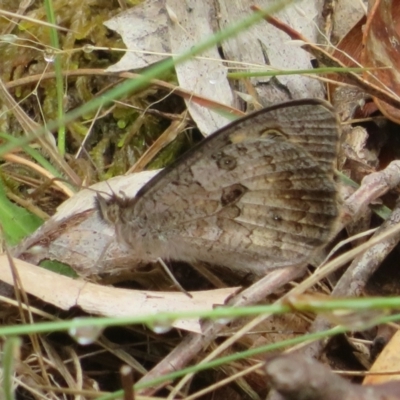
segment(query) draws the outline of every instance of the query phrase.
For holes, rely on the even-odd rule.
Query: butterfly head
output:
[[[99,214],[101,219],[107,223],[107,224],[114,225],[121,221],[122,218],[123,210],[126,209],[129,200],[124,196],[120,196],[113,193],[107,199],[99,194],[96,195],[95,202],[95,207]]]

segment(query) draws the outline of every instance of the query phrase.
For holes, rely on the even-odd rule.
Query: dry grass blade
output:
[[[164,148],[176,138],[186,127],[187,121],[185,120],[186,112],[185,112],[180,115],[181,119],[176,121],[172,121],[170,125],[164,132],[144,153],[140,158],[127,172],[127,174],[132,173],[143,171],[146,165],[150,163],[155,156]]]
[[[3,9],[0,9],[0,15],[2,15],[6,17],[15,19],[24,20],[37,24],[50,27],[63,31],[67,32],[71,30],[61,27],[62,26],[52,24],[45,21],[40,20],[31,18],[26,16],[22,14],[29,6],[29,4],[28,4],[22,8],[16,13],[10,12]]]
[[[49,132],[44,131],[44,134],[36,134],[42,130],[41,126],[31,119],[9,93],[2,80],[0,80],[0,97],[6,105],[9,110],[13,113],[21,125],[27,135],[31,135],[32,139],[35,138],[55,164],[59,166],[62,172],[66,174],[75,185],[80,186],[81,182],[80,178],[77,175],[58,153],[54,144],[54,139]]]
[[[147,374],[138,382],[146,382],[184,367],[215,339],[219,333],[229,321],[217,323],[213,321],[208,321],[202,325],[202,334],[193,334],[187,337],[167,356]],[[272,272],[265,277],[231,299],[228,305],[237,306],[244,306],[250,304],[256,304],[270,294],[274,292],[279,288],[298,277],[300,270],[296,267],[291,268],[281,269]],[[233,337],[228,339],[214,351],[200,362],[204,363],[210,360],[214,359],[238,339],[241,333],[243,336],[248,330],[245,333],[241,328]],[[194,375],[188,374],[176,385],[176,390],[180,390]],[[158,388],[144,389],[141,393],[149,395],[155,392]]]
[[[152,79],[150,84],[178,95],[186,100],[194,102],[205,107],[207,107],[239,117],[244,116],[245,113],[237,109],[197,94],[165,81],[158,79]],[[104,71],[103,69],[80,69],[78,70],[62,71],[63,77],[90,76],[100,76],[119,77],[123,79],[134,79],[140,77],[140,74],[129,72],[122,72],[116,73]],[[37,82],[40,80],[54,79],[56,73],[52,72],[47,72],[40,75],[34,75],[24,78],[17,79],[6,84],[6,88],[9,89],[28,84]]]
[[[37,172],[46,178],[46,179],[53,180],[54,184],[59,189],[69,197],[73,197],[74,193],[71,189],[62,182],[60,182],[57,178],[50,174],[47,170],[32,162],[26,159],[13,154],[9,154],[4,156],[3,155],[3,159],[11,163],[15,163],[28,166],[33,170]]]
[[[43,209],[43,215],[52,217],[14,250],[15,259],[0,254],[0,288],[15,286],[17,301],[0,295],[4,334],[46,330],[46,337],[34,334],[25,336],[15,378],[16,398],[88,400],[100,396],[141,400],[157,393],[162,399],[187,398],[265,398],[268,383],[261,370],[265,352],[285,346],[288,352],[301,350],[312,341],[346,330],[338,328],[308,336],[311,326],[316,332],[330,325],[315,313],[327,316],[350,306],[346,299],[334,302],[336,310],[316,311],[328,296],[359,296],[385,256],[397,245],[400,234],[398,206],[367,242],[347,252],[353,245],[345,228],[383,195],[384,208],[393,207],[389,201],[398,195],[400,162],[389,157],[385,161],[374,147],[376,164],[371,167],[364,152],[368,146],[369,124],[362,135],[345,142],[347,150],[337,168],[358,183],[365,177],[358,191],[347,182],[340,186],[348,196],[338,210],[336,201],[337,191],[333,178],[340,118],[345,115],[349,125],[354,123],[353,112],[366,95],[338,100],[352,105],[342,112],[315,98],[324,97],[323,84],[313,77],[305,79],[321,89],[310,93],[297,83],[290,86],[283,75],[300,73],[274,62],[273,53],[286,54],[284,45],[269,46],[263,37],[232,37],[222,43],[224,24],[241,18],[242,13],[260,20],[261,14],[252,12],[246,1],[220,1],[220,9],[208,15],[219,32],[213,39],[224,74],[193,67],[188,57],[203,46],[202,16],[209,0],[197,11],[176,0],[146,0],[140,5],[155,4],[157,13],[168,13],[167,22],[177,45],[190,50],[163,48],[159,57],[174,57],[158,64],[169,69],[127,69],[143,73],[106,71],[125,53],[136,52],[136,47],[122,49],[122,39],[102,25],[117,14],[116,2],[98,1],[95,8],[82,1],[51,0],[57,19],[70,29],[60,33],[57,57],[64,71],[46,72],[55,66],[46,23],[37,28],[35,19],[47,18],[41,2],[22,1],[16,14],[0,10],[0,17],[12,18],[0,26],[0,31],[11,30],[0,49],[6,57],[0,84],[0,97],[4,102],[5,151],[22,132],[36,143],[5,155],[1,171],[5,195],[21,204]],[[204,147],[189,106],[204,107],[228,122],[246,113],[230,105],[239,104],[248,110],[273,99],[260,95],[259,89],[293,97],[292,88],[306,100],[295,100],[292,104],[308,103],[307,111],[290,112],[290,103],[271,107],[280,117],[266,118],[262,124],[255,115],[233,122],[229,136],[220,135],[221,147],[207,138]],[[289,58],[296,60],[294,45],[310,65],[309,51],[327,66],[342,67],[342,63],[322,47],[313,44],[314,17],[294,7],[289,10],[300,17],[294,24],[303,35],[271,16],[263,26],[282,36]],[[286,258],[298,265],[275,269],[252,285],[256,277],[245,273],[252,259],[246,240],[252,241],[262,250],[260,266],[271,266],[279,253],[294,248],[302,250],[332,239],[330,246],[340,241],[321,268],[312,269],[325,252],[304,255],[304,262],[292,255]],[[136,251],[135,245],[147,237],[165,244],[168,268],[190,297],[176,291],[164,272],[152,261],[159,244],[151,243]],[[345,72],[345,80],[400,108],[400,101],[379,84],[373,85],[355,73]],[[307,236],[313,227],[326,228],[320,212],[309,205],[309,195],[303,195],[304,186],[315,194],[315,202],[332,204],[326,241],[319,234]],[[107,226],[94,205],[94,199],[103,196],[114,206],[108,214],[124,207],[129,211]],[[65,159],[59,156],[51,130],[61,107],[67,114],[58,118],[67,133]],[[282,315],[239,316],[237,307],[268,303]],[[227,81],[235,101],[229,105],[211,99],[220,75]],[[73,278],[36,266],[51,259],[67,265],[68,273],[75,272],[80,278]],[[227,49],[236,42],[236,48],[261,49],[262,57],[236,59]],[[192,268],[178,257],[197,243],[202,264]],[[83,179],[90,186],[60,205],[73,192],[55,175],[59,172],[78,186]],[[268,196],[278,198],[267,213],[254,205],[265,205],[258,188],[268,182]],[[194,88],[176,84],[185,57],[191,73],[182,72]],[[138,172],[149,166],[163,167],[173,159],[175,167],[157,175],[155,171]],[[230,318],[208,319],[213,309],[221,306]],[[197,147],[182,156],[186,167],[175,168],[188,143],[197,142]],[[169,224],[168,216],[157,216],[158,208],[183,217]],[[370,233],[381,222],[374,216],[361,231]],[[312,119],[318,104],[328,112],[324,118]],[[221,238],[220,258],[201,259],[217,248]],[[300,205],[291,214],[284,205],[293,199]],[[199,312],[207,316],[204,320],[177,316]],[[214,63],[216,58],[195,56],[199,64]],[[205,209],[215,216],[221,208],[221,219],[212,220],[201,213]],[[33,159],[50,169],[54,163],[58,170],[52,173],[34,165]],[[285,145],[269,151],[262,147],[266,142]],[[351,267],[340,277],[338,270],[351,261]],[[138,57],[157,52],[140,48]],[[279,72],[273,77],[250,70]],[[311,174],[297,175],[304,164]],[[364,351],[370,338],[358,340]],[[210,95],[198,88],[211,84]],[[193,27],[199,35],[188,41]],[[397,151],[397,139],[387,146]],[[244,262],[235,270],[233,264],[241,258]],[[290,135],[296,136],[294,143],[285,143]],[[264,225],[273,227],[269,232],[260,232]],[[362,165],[354,178],[354,164]],[[368,307],[372,299],[367,299],[360,307]],[[303,76],[317,71],[302,69]],[[122,242],[131,237],[128,250]],[[306,33],[297,23],[308,24]],[[64,93],[63,103],[54,93]],[[303,364],[293,359],[301,373]],[[198,168],[193,160],[194,156],[201,160]],[[228,175],[237,180],[225,184]],[[166,147],[181,133],[176,144]],[[282,379],[290,375],[284,371],[278,376]],[[121,220],[127,231],[118,230]],[[345,356],[354,357],[353,347]],[[83,329],[64,331],[87,324]],[[288,195],[291,185],[297,193]],[[289,163],[294,170],[283,170]],[[237,44],[250,41],[249,47]]]

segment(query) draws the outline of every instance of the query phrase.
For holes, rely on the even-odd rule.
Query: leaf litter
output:
[[[28,200],[33,188],[43,194],[37,204],[53,216],[47,223],[16,249],[30,261],[37,263],[41,259],[58,259],[70,265],[81,277],[77,280],[61,276],[57,278],[49,272],[17,260],[16,265],[23,281],[32,275],[32,284],[24,283],[23,289],[31,295],[29,304],[37,322],[55,317],[69,319],[92,314],[121,315],[126,307],[128,315],[135,306],[147,312],[133,296],[141,294],[150,301],[168,306],[171,293],[178,306],[192,307],[190,299],[182,293],[175,293],[171,283],[157,267],[141,266],[139,270],[126,272],[135,262],[114,243],[112,233],[90,221],[90,205],[95,192],[79,194],[80,198],[73,197],[55,213],[55,208],[63,199],[41,174],[25,168],[15,173],[5,162],[1,175],[2,182],[12,179],[14,184],[7,184],[8,191]],[[280,69],[310,68],[310,55],[293,45],[282,51],[288,39],[266,46],[253,33],[258,31],[263,39],[271,35],[274,42],[279,35],[262,31],[272,27],[265,23],[250,31],[230,40],[225,48],[214,49],[191,64],[177,66],[175,72],[164,80],[189,92],[184,104],[174,90],[167,91],[153,86],[137,94],[127,94],[123,104],[117,103],[97,114],[89,114],[68,124],[69,137],[67,151],[75,171],[86,184],[125,173],[141,157],[158,135],[167,129],[170,115],[181,115],[187,109],[202,133],[207,135],[228,120],[212,110],[212,101],[241,109],[243,103],[233,91],[249,92],[249,83],[231,84],[228,72],[236,65],[242,68],[242,62],[258,66],[267,64]],[[251,321],[242,319],[230,324],[225,332],[211,324],[196,323],[194,329],[203,334],[184,334],[182,324],[175,330],[165,327],[163,336],[141,325],[107,329],[85,347],[76,345],[63,333],[40,336],[40,350],[26,338],[23,353],[15,362],[18,380],[16,398],[38,398],[49,393],[54,398],[66,398],[59,388],[68,388],[85,399],[89,390],[91,394],[120,389],[118,369],[123,364],[130,365],[138,379],[145,375],[148,379],[192,363],[197,363],[219,345],[228,345],[228,339]],[[122,53],[104,50],[124,48],[121,39],[101,24],[118,13],[106,2],[76,2],[54,1],[54,8],[62,17],[61,25],[70,30],[62,37],[63,61],[66,69],[88,70],[115,66]],[[24,78],[40,74],[48,68],[46,57],[48,46],[47,29],[34,23],[20,20],[19,25],[24,28],[15,34],[25,50],[11,43],[0,48],[5,61],[1,74],[3,81],[15,85],[11,92],[28,117],[42,124],[56,116],[57,105],[51,79],[23,83]],[[395,134],[388,129],[381,134],[370,121],[362,135],[350,131],[342,166],[362,187],[347,200],[348,209],[360,203],[360,210],[384,192],[389,192],[381,201],[393,208],[395,198],[396,142]],[[195,29],[199,20],[198,9],[182,8],[178,2],[152,1],[132,8],[128,13],[141,12],[137,21],[160,22],[143,13],[158,5],[164,22],[148,30],[146,35],[138,28],[135,33],[151,42],[123,42],[131,49],[149,50],[153,53],[177,53],[201,40],[215,29],[215,22],[227,23],[248,8],[234,10],[231,4],[220,1],[215,11],[218,18],[201,20],[200,34]],[[254,357],[226,367],[199,373],[186,390],[194,396],[213,392],[214,397],[238,396],[263,397],[267,390],[266,377],[250,371],[218,389],[211,384],[228,376],[232,377],[258,362]],[[311,314],[293,313],[283,317],[277,317],[258,324],[225,351],[229,354],[268,343],[295,337],[316,327],[318,320]],[[208,307],[224,303],[228,295],[236,292],[236,285],[246,286],[245,280],[222,275],[227,281],[207,276],[202,266],[195,266],[202,273],[194,277],[188,266],[175,265],[172,269],[179,281],[190,290],[205,290]],[[250,79],[250,85],[257,89],[252,95],[274,102],[284,99],[288,92],[293,97],[323,97],[323,87],[317,80],[297,76],[302,82],[283,79]],[[119,83],[122,78],[92,74],[68,79],[65,110],[72,110]],[[363,333],[356,332],[346,338],[351,342],[361,339],[367,343],[363,361],[352,350],[349,357],[340,356],[346,345],[332,341],[324,353],[337,369],[364,369],[371,364],[374,347],[381,334],[371,329]],[[278,16],[313,42],[318,41],[315,26],[308,16],[318,16],[318,10],[305,12],[306,17],[300,25],[299,11],[289,6],[287,13]],[[336,272],[315,286],[312,291],[330,294],[333,287],[343,296],[360,294],[345,290],[346,279],[354,290],[354,278],[339,277]],[[393,278],[393,271],[385,264],[375,263],[362,284],[360,291],[372,272],[378,285],[374,290],[365,285],[366,294],[386,294],[388,276]],[[296,278],[296,273],[284,277],[284,271],[275,271],[269,301],[274,301],[288,290],[282,283]],[[22,132],[12,114],[2,112],[0,121],[2,130],[20,136]],[[7,325],[18,325],[18,309],[10,303],[3,301],[3,318]],[[122,70],[140,69],[160,60],[159,55],[133,52],[144,64],[129,65]],[[114,192],[134,187],[128,179],[136,174],[108,182]],[[163,154],[174,153],[160,158],[171,159],[191,142],[186,139],[178,148],[166,147]],[[372,213],[354,232],[380,225]],[[6,258],[2,255],[2,278],[4,282],[12,283]],[[24,15],[44,20],[44,8],[33,8]],[[85,151],[78,163],[71,160],[85,139]],[[244,305],[246,295],[253,301],[260,301],[254,291],[233,301]],[[204,97],[204,104],[211,104],[211,109],[204,109],[192,100]],[[375,257],[377,261],[392,250],[396,241]],[[210,280],[228,288],[213,289]],[[222,297],[209,297],[213,290],[222,292]],[[348,212],[343,219],[345,225],[354,216]],[[283,62],[275,59],[275,53],[287,56]],[[304,64],[286,64],[288,60],[303,60]],[[139,126],[134,124],[140,116],[146,120]],[[3,31],[9,26],[8,21],[0,22]],[[204,7],[216,7],[213,2],[204,2]],[[278,364],[271,363],[268,372],[273,380],[271,369]],[[104,185],[93,190],[110,191]],[[348,111],[349,120],[358,115]],[[398,294],[394,284],[389,293]],[[120,272],[113,268],[117,263],[121,266]],[[119,302],[119,294],[128,296]],[[153,387],[142,393],[155,392]],[[150,374],[145,371],[156,366]],[[373,153],[373,160],[366,159]],[[296,360],[289,357],[289,364]],[[322,379],[330,379],[328,373]]]

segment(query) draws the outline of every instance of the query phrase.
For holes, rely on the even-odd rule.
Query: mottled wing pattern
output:
[[[259,275],[270,269],[298,263],[306,260],[314,250],[328,240],[337,217],[336,190],[333,180],[333,166],[336,155],[339,129],[335,114],[327,103],[319,100],[299,100],[264,109],[234,122],[206,139],[142,188],[135,199],[121,201],[116,226],[119,237],[145,259],[158,258],[188,261],[200,260]]]

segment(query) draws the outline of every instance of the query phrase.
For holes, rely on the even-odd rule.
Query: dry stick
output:
[[[361,255],[355,258],[349,267],[337,283],[331,294],[334,297],[353,297],[358,296],[362,293],[365,286],[371,276],[379,267],[384,258],[390,253],[400,240],[400,234],[398,233],[392,237],[384,240],[380,243],[376,244]],[[361,195],[366,194],[370,197],[368,190],[373,186],[375,180],[377,192],[381,191],[382,183],[387,183],[386,190],[398,185],[400,180],[400,172],[397,170],[397,176],[389,174],[392,179],[387,179],[386,169],[379,173],[375,173],[368,176],[368,185],[362,186],[349,200],[354,198],[359,191]],[[372,237],[373,238],[387,231],[395,225],[400,224],[400,203],[398,202],[390,217],[382,224]],[[321,316],[318,316],[313,323],[311,329],[312,332],[317,332],[325,330],[331,326],[330,322]],[[305,350],[307,354],[313,357],[318,357],[321,353],[323,349],[323,344],[320,340],[309,345]]]
[[[203,334],[191,334],[185,337],[183,340],[175,349],[150,371],[137,382],[139,383],[147,382],[159,377],[183,368],[194,358],[204,351],[217,336],[219,333],[230,321],[224,323],[212,321],[207,321],[202,325],[203,330]],[[228,304],[230,306],[244,306],[258,303],[287,283],[297,278],[304,269],[297,266],[275,270],[255,283],[247,289],[235,296]],[[142,389],[141,394],[146,395],[150,395],[158,390],[161,387],[153,388]]]
[[[374,200],[380,197],[388,191],[397,187],[400,183],[400,160],[394,160],[383,170],[372,173],[363,178],[361,185],[346,201],[343,210],[340,223],[344,226],[356,217]]]
[[[123,365],[120,369],[120,373],[122,386],[124,391],[124,400],[134,400],[135,396],[133,390],[133,372],[131,367],[127,365]]]
[[[395,400],[400,400],[400,381],[394,381],[381,385],[367,385],[363,386],[351,383],[347,380],[333,373],[328,366],[311,359],[292,354],[277,357],[266,363],[266,369],[267,379],[272,386],[280,392],[279,399],[284,400],[302,399],[307,400]]]

